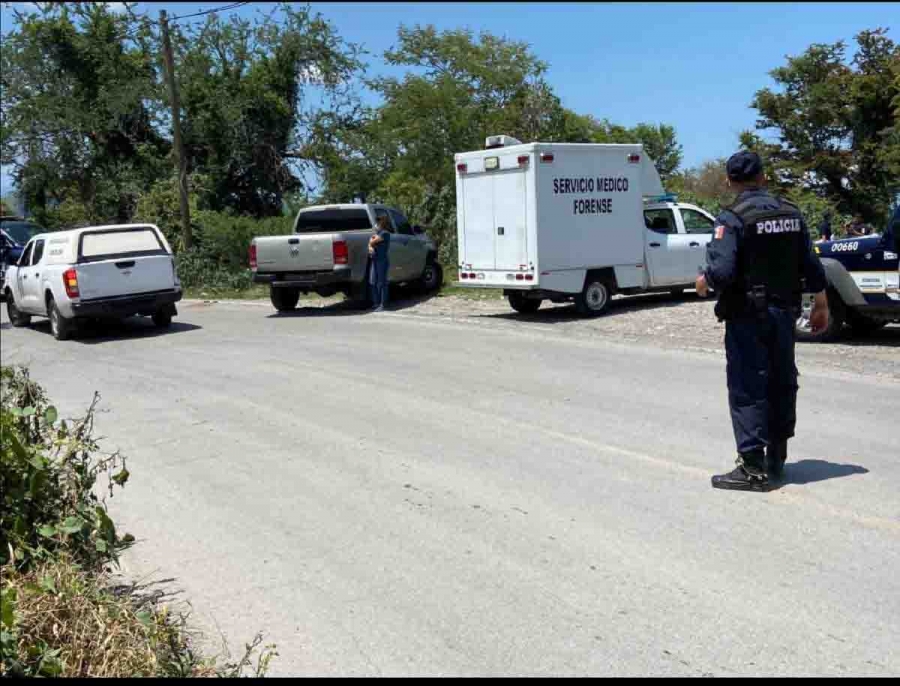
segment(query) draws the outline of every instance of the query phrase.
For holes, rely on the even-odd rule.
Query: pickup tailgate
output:
[[[334,268],[333,242],[336,234],[330,233],[264,237],[255,238],[257,261],[257,269],[258,273],[293,272],[330,270]]]
[[[81,300],[101,299],[175,289],[177,285],[173,259],[152,227],[85,232],[79,239],[77,274]]]

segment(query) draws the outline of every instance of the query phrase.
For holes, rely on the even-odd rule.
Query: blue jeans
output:
[[[386,307],[388,303],[389,289],[388,280],[389,266],[389,262],[373,262],[370,271],[370,282],[372,289],[372,301],[375,306]]]

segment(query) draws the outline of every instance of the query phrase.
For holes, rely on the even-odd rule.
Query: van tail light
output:
[[[457,164],[456,168],[459,173],[466,173],[467,171],[467,164],[462,163],[458,164]]]
[[[334,264],[339,264],[346,265],[349,261],[348,247],[346,241],[341,240],[333,242],[333,258]]]
[[[257,260],[257,247],[255,244],[251,244],[249,248],[249,262],[251,270],[256,270],[258,265]]]
[[[526,281],[533,281],[534,279],[534,275],[532,274],[526,274],[525,277],[524,277]]]
[[[518,164],[520,167],[524,167],[528,165],[530,157],[528,155],[518,156]]]
[[[629,154],[627,160],[630,163],[639,163],[640,161],[640,154],[636,154],[632,153],[634,154]]]
[[[540,157],[542,163],[552,163],[554,160],[554,155],[551,153],[542,153]]]
[[[79,291],[77,273],[75,269],[68,269],[63,274],[63,280],[66,294],[70,298],[78,298],[80,295]]]

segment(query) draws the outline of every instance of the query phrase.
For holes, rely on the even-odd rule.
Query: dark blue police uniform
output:
[[[730,412],[738,454],[738,467],[731,474],[713,477],[713,487],[747,490],[767,490],[769,474],[779,477],[786,455],[786,441],[794,435],[798,386],[794,352],[795,337],[794,328],[802,292],[820,292],[826,288],[825,272],[813,252],[808,229],[797,207],[759,188],[741,192],[733,204],[719,215],[713,238],[708,245],[705,277],[709,286],[717,292],[716,314],[726,325],[725,341]],[[728,171],[731,180],[746,182],[757,177],[762,171],[761,163],[755,153],[741,152],[729,158]]]

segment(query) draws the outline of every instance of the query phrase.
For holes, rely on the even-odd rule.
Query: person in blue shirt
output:
[[[369,253],[371,258],[370,279],[373,295],[373,307],[376,312],[384,311],[388,302],[389,287],[388,283],[389,267],[389,253],[391,234],[390,224],[387,215],[381,215],[377,220],[375,232],[369,242]]]

